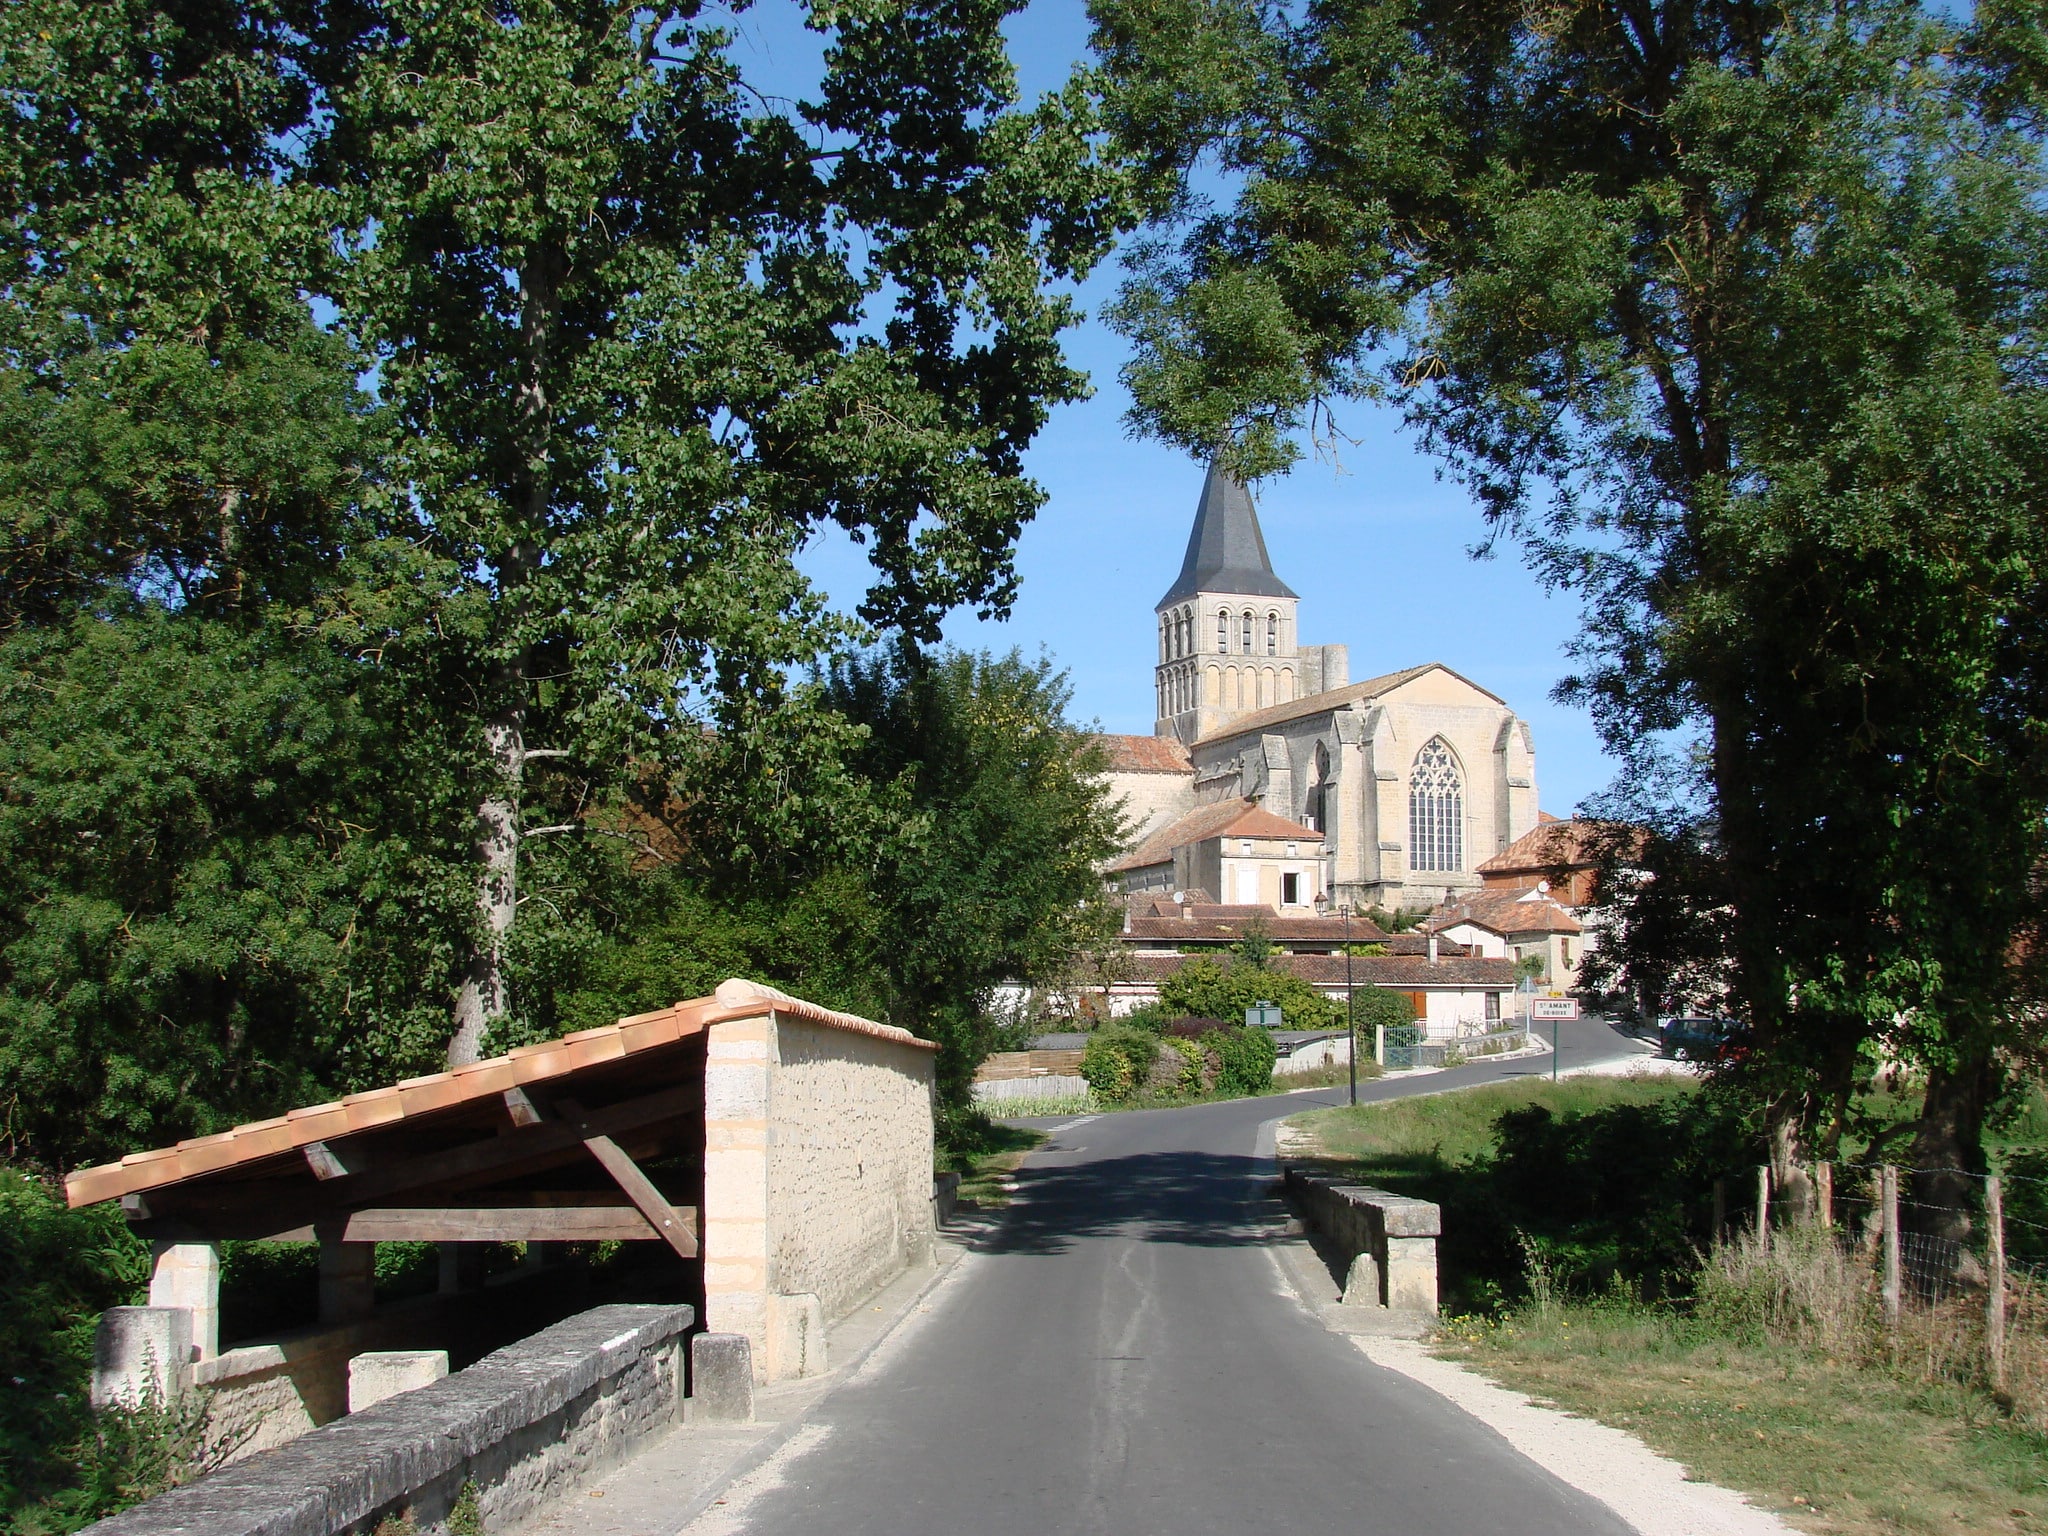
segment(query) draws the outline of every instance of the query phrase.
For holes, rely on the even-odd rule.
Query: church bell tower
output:
[[[1155,733],[1192,743],[1255,711],[1305,695],[1296,631],[1297,595],[1274,573],[1251,496],[1244,486],[1212,464],[1208,470],[1180,574],[1155,607],[1159,621]]]

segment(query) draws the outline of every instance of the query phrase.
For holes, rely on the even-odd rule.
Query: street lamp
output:
[[[1352,914],[1350,903],[1342,903],[1337,908],[1344,921],[1344,954],[1345,958],[1347,1031],[1349,1039],[1348,1063],[1349,1081],[1349,1103],[1353,1108],[1357,1105],[1357,1069],[1358,1038],[1355,1017],[1355,1012],[1350,921]],[[1326,915],[1331,903],[1326,889],[1315,897],[1314,903],[1320,915]]]

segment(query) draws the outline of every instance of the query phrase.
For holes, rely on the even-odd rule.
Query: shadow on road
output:
[[[1038,1255],[1064,1253],[1076,1240],[1107,1236],[1195,1247],[1249,1246],[1264,1240],[1271,1167],[1253,1156],[1166,1151],[1073,1165],[1027,1166],[1019,1171],[1019,1188],[1001,1223],[972,1245],[981,1252]]]

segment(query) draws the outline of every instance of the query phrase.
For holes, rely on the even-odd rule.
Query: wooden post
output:
[[[1895,1331],[1899,1322],[1902,1292],[1897,1168],[1886,1163],[1881,1169],[1880,1179],[1882,1263],[1883,1267],[1882,1298],[1887,1326]]]
[[[1772,1186],[1770,1166],[1764,1165],[1758,1168],[1756,1216],[1755,1231],[1760,1250],[1768,1252],[1770,1244],[1770,1206]]]
[[[1986,1212],[1989,1241],[1989,1266],[1987,1309],[1987,1351],[1991,1383],[1995,1391],[2006,1391],[2006,1256],[2001,1177],[1993,1173],[1986,1181]]]
[[[1727,1222],[1727,1182],[1725,1178],[1716,1178],[1713,1183],[1712,1194],[1711,1241],[1719,1242],[1725,1233]]]
[[[1818,1220],[1823,1228],[1832,1228],[1834,1224],[1833,1201],[1833,1177],[1832,1162],[1822,1161],[1815,1166],[1815,1184]]]

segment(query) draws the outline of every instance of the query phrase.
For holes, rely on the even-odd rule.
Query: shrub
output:
[[[1271,1087],[1277,1051],[1270,1033],[1262,1028],[1239,1027],[1214,1032],[1204,1041],[1220,1058],[1215,1085],[1219,1093],[1241,1096],[1261,1093]]]
[[[1390,1030],[1412,1025],[1416,1017],[1411,1000],[1406,994],[1375,986],[1357,989],[1353,1004],[1356,1026],[1363,1041],[1370,1047],[1376,1026],[1383,1026]]]
[[[1085,1049],[1080,1071],[1094,1092],[1109,1102],[1122,1102],[1134,1096],[1147,1084],[1160,1046],[1159,1037],[1143,1030],[1109,1027],[1094,1033]]]
[[[1206,1053],[1202,1039],[1170,1033],[1164,1037],[1163,1043],[1168,1050],[1181,1058],[1178,1074],[1173,1086],[1173,1092],[1187,1094],[1200,1093],[1204,1088]]]
[[[23,1170],[0,1167],[0,1354],[8,1381],[0,1389],[0,1514],[14,1515],[46,1495],[72,1488],[87,1471],[80,1458],[94,1453],[95,1438],[87,1401],[95,1324],[103,1308],[146,1300],[149,1248],[131,1233],[111,1202],[71,1212],[55,1188]],[[80,1524],[104,1511],[88,1510]]]
[[[1188,960],[1175,975],[1161,985],[1159,1003],[1170,1015],[1211,1017],[1234,1023],[1241,1022],[1247,1008],[1263,1000],[1279,1005],[1287,1028],[1322,1029],[1341,1027],[1344,1016],[1342,1006],[1330,1001],[1308,983],[1288,973],[1239,962],[1227,967],[1205,957]]]
[[[1172,1038],[1192,1040],[1200,1040],[1213,1033],[1227,1030],[1233,1026],[1222,1019],[1181,1017],[1174,1019],[1165,1025],[1163,1034]]]

